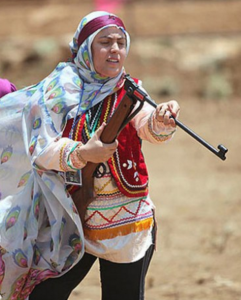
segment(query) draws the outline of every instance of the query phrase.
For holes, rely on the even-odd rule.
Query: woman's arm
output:
[[[78,169],[82,169],[86,164],[86,163],[81,157],[77,157],[77,149],[82,146],[82,143],[74,141],[68,138],[61,138],[48,145],[42,153],[36,158],[35,163],[37,167],[43,170],[52,170],[64,172],[69,171],[73,171]]]
[[[46,148],[35,160],[36,165],[43,170],[52,170],[65,172],[68,171],[75,171],[84,167],[88,161],[91,162],[98,163],[107,161],[113,154],[118,146],[118,142],[117,140],[110,144],[105,144],[101,142],[100,137],[101,134],[104,129],[105,125],[104,122],[90,140],[85,144],[78,142],[72,140],[68,138],[61,138],[53,142],[49,145]]]
[[[156,109],[149,104],[145,102],[143,107],[141,111],[135,116],[131,122],[137,131],[138,135],[141,139],[146,140],[152,143],[161,143],[170,140],[175,132],[176,128],[175,121],[170,116],[177,118],[180,110],[178,103],[174,100],[167,102],[158,105]]]

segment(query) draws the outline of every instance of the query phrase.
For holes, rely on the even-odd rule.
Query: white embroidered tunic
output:
[[[97,197],[89,206],[86,211],[84,232],[85,236],[85,251],[98,257],[115,262],[126,263],[136,261],[140,259],[144,256],[146,251],[153,242],[152,231],[154,223],[153,212],[154,206],[148,194],[146,197],[130,198],[124,195],[119,191],[111,174],[107,163],[105,163],[106,172],[104,176],[100,178],[95,178],[94,186]],[[157,144],[170,140],[175,130],[171,127],[167,126],[155,120],[154,112],[154,108],[145,103],[143,109],[130,121],[137,131],[139,137],[152,143]],[[59,170],[59,156],[62,154],[60,150],[64,143],[74,143],[67,138],[64,138],[51,144],[43,154],[37,158],[36,163],[42,168]],[[126,161],[126,168],[134,168],[131,162]]]

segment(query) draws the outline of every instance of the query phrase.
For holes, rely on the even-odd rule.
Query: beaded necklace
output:
[[[81,115],[77,121],[77,123],[74,130],[74,140],[76,141],[80,140],[84,143],[86,143],[94,134],[96,130],[100,125],[103,122],[107,122],[111,115],[113,114],[117,100],[117,95],[115,92],[114,97],[114,103],[112,103],[112,94],[100,103],[88,110],[85,114]]]
[[[80,109],[80,108],[82,101],[84,90],[84,83],[83,81],[83,86],[81,90],[80,100],[78,106],[76,114],[73,121],[71,129],[69,133],[69,138],[73,139],[74,131],[76,125],[78,121],[77,119],[80,117],[78,117]],[[92,100],[92,102],[94,101],[97,96],[100,92],[101,90],[104,85],[104,82],[100,87],[98,91],[96,93]],[[90,112],[90,109],[89,110]]]

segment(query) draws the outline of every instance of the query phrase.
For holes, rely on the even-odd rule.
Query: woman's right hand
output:
[[[101,142],[100,138],[101,134],[104,129],[106,125],[104,122],[98,129],[93,136],[86,144],[79,147],[77,151],[79,151],[80,156],[86,161],[88,162],[99,163],[107,161],[113,154],[115,151],[118,145],[118,141],[116,139],[113,143],[109,144],[106,144],[102,142]]]

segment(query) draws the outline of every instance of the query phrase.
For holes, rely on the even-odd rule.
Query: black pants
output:
[[[136,262],[123,264],[111,262],[103,259],[99,259],[102,291],[102,300],[144,300],[144,295],[145,277],[151,260],[154,249],[154,244],[147,251],[144,257]],[[58,278],[54,278],[48,279],[35,287],[28,300],[67,300],[73,289],[82,281],[89,271],[97,258],[95,256],[85,253],[83,257],[77,265],[64,275]]]

